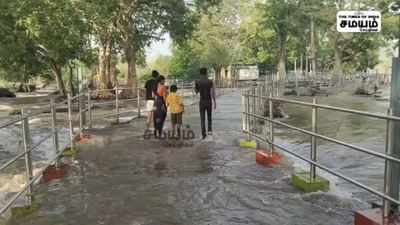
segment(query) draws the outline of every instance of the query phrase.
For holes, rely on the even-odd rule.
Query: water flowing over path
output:
[[[140,120],[107,129],[91,130],[95,137],[88,144],[80,146],[80,151],[74,161],[68,177],[48,184],[40,184],[36,189],[36,199],[42,207],[35,214],[11,221],[10,225],[96,225],[229,225],[249,224],[256,225],[342,225],[353,224],[353,210],[361,207],[359,202],[351,199],[345,199],[331,193],[305,194],[291,186],[289,177],[292,170],[291,164],[287,162],[276,168],[263,167],[256,164],[254,150],[239,149],[238,139],[243,136],[241,132],[241,113],[240,90],[218,98],[218,108],[214,115],[214,136],[204,141],[200,140],[199,116],[197,107],[187,108],[184,118],[184,123],[190,125],[196,134],[197,139],[185,142],[186,146],[178,147],[171,141],[147,140],[143,138],[144,121]]]

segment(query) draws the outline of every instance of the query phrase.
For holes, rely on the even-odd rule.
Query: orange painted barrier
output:
[[[59,179],[65,177],[68,173],[69,168],[70,170],[70,166],[67,164],[60,164],[58,168],[53,165],[50,166],[46,168],[47,169],[43,172],[42,181],[42,182],[47,183],[52,181],[53,180]]]
[[[388,218],[384,220],[386,221],[382,221],[382,210],[378,208],[379,209],[374,209],[363,211],[358,211],[355,213],[355,217],[354,224],[357,225],[400,225],[400,218]]]
[[[256,153],[256,162],[261,165],[268,166],[274,166],[280,164],[283,158],[283,156],[275,152],[269,153],[267,153],[261,150],[258,150]]]

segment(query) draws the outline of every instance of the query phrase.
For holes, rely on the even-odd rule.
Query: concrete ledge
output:
[[[240,146],[241,148],[256,149],[257,147],[257,142],[253,140],[240,140]]]
[[[76,148],[72,149],[73,148],[66,148],[63,152],[63,156],[66,157],[72,157],[76,156],[76,155],[78,151]]]
[[[27,216],[37,211],[40,207],[40,205],[34,201],[33,201],[31,206],[27,206],[15,207],[11,208],[11,213],[13,218],[18,218],[16,219]]]
[[[330,182],[327,180],[321,177],[317,176],[315,182],[311,182],[309,172],[299,172],[292,175],[292,184],[296,187],[308,193],[312,192],[323,191],[329,191]]]

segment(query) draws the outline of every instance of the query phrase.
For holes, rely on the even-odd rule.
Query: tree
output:
[[[275,43],[277,42],[276,36],[274,30],[264,25],[264,9],[261,7],[255,7],[251,4],[245,5],[241,9],[246,16],[241,16],[242,20],[240,26],[240,42],[241,44],[240,61],[245,64],[257,64],[262,65],[267,70],[272,71],[276,71],[276,57],[277,47]]]
[[[97,66],[97,74],[98,78],[97,89],[105,89],[110,88],[111,82],[111,61],[113,52],[116,47],[116,42],[119,37],[116,24],[120,11],[120,0],[94,0],[96,1],[88,0],[77,1],[77,7],[82,13],[84,18],[90,26],[90,36],[95,42],[96,40],[98,61]]]
[[[378,34],[358,33],[339,33],[336,29],[335,16],[331,16],[339,10],[350,9],[354,9],[355,6],[351,4],[347,4],[343,1],[337,0],[335,4],[326,3],[325,11],[322,18],[325,18],[325,22],[328,27],[328,35],[330,46],[333,50],[334,54],[334,67],[333,69],[336,80],[339,80],[342,75],[345,71],[350,72],[357,70],[365,71],[374,67],[378,61],[378,52],[381,45],[383,44],[382,39],[382,35]],[[366,9],[374,8],[375,4],[371,4],[366,1],[360,1],[357,7],[361,10],[368,10]],[[361,61],[366,60],[366,63]]]
[[[288,40],[291,30],[295,29],[293,21],[296,21],[297,17],[294,17],[297,6],[296,1],[292,0],[283,1],[277,0],[268,0],[265,4],[261,4],[261,6],[264,10],[264,18],[263,24],[267,27],[272,27],[275,33],[277,41],[277,49],[278,67],[277,80],[286,78],[286,66],[287,48],[287,44]]]
[[[200,60],[198,56],[194,51],[194,50],[190,44],[187,43],[179,45],[175,44],[172,51],[172,55],[170,69],[170,73],[174,79],[181,79],[192,80],[198,78],[197,76],[199,73],[200,64]]]
[[[193,39],[191,45],[195,53],[199,56],[201,64],[204,66],[212,67],[216,73],[216,80],[220,79],[219,75],[222,68],[230,65],[239,59],[240,43],[239,33],[240,23],[239,13],[238,10],[240,9],[238,1],[230,0],[225,0],[220,5],[210,8],[207,14],[203,13],[193,35]]]
[[[72,1],[56,0],[52,1],[40,0],[28,0],[24,1],[15,1],[11,3],[4,3],[8,12],[4,12],[5,16],[0,19],[8,28],[1,34],[4,38],[1,47],[4,50],[0,53],[3,63],[3,68],[7,69],[9,73],[13,71],[23,74],[21,80],[26,81],[29,77],[38,75],[42,72],[48,69],[52,71],[57,82],[60,93],[66,95],[65,86],[62,77],[62,68],[67,65],[70,60],[79,58],[79,53],[83,51],[86,41],[85,35],[87,30],[84,22],[80,14],[76,11]]]
[[[151,0],[145,1],[121,1],[121,11],[117,20],[118,28],[121,34],[121,44],[128,66],[126,80],[128,85],[135,88],[136,86],[136,69],[137,55],[139,51],[143,51],[144,47],[150,45],[152,41],[159,40],[167,32],[175,41],[180,42],[187,38],[192,30],[193,18],[191,13],[183,0],[165,0],[161,1]]]
[[[46,72],[48,68],[39,61],[37,51],[37,46],[32,39],[31,33],[26,31],[26,27],[19,22],[20,15],[17,13],[20,8],[19,2],[11,1],[1,1],[0,4],[0,67],[2,71],[1,76],[5,80],[10,81],[26,83],[31,79],[41,74]]]
[[[398,51],[400,52],[400,15],[392,15],[394,14],[389,11],[389,5],[394,1],[392,0],[384,0],[377,2],[371,0],[367,2],[370,4],[375,4],[376,8],[380,9],[383,15],[382,29],[383,37],[389,42],[393,42],[395,39],[397,42]]]

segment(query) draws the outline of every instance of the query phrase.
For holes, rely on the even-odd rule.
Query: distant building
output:
[[[231,65],[227,67],[221,69],[220,73],[221,74],[217,75],[214,69],[210,73],[210,78],[212,79],[216,79],[217,77],[223,80],[239,80],[243,81],[250,80],[256,80],[260,78],[260,71],[258,65],[240,65],[236,64],[238,65]]]

